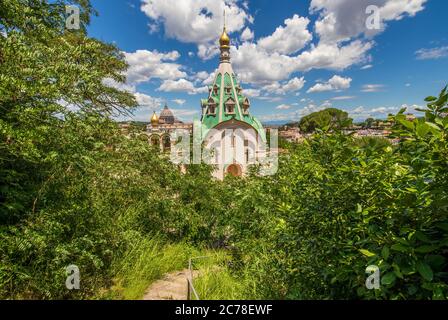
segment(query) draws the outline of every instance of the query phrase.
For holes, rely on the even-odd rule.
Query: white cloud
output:
[[[262,89],[265,91],[279,95],[283,95],[287,93],[297,91],[301,89],[302,89],[306,82],[307,81],[303,78],[305,77],[298,78],[296,77],[284,83],[274,82],[268,85],[263,86]]]
[[[301,118],[311,113],[323,110],[332,106],[329,101],[325,101],[322,105],[318,105],[311,103],[307,106],[301,109],[285,113],[284,112],[280,113],[267,115],[259,117],[260,120],[265,122],[268,121],[297,121]],[[285,108],[287,107],[282,108],[276,108],[282,110],[289,110]]]
[[[108,86],[122,91],[126,91],[128,92],[133,93],[137,90],[136,89],[135,85],[131,85],[126,83],[120,83],[116,81],[111,78],[104,78],[102,82],[105,86]]]
[[[421,114],[422,112],[415,109],[426,109],[426,107],[420,105],[414,104],[410,105],[406,104],[404,104],[400,107],[402,108],[406,108],[407,113],[419,113]],[[398,111],[398,108],[397,109]]]
[[[173,99],[172,101],[179,105],[184,105],[186,102],[186,100],[182,99]]]
[[[341,44],[337,43],[324,43],[312,44],[308,50],[300,52],[295,56],[293,54],[303,49],[312,39],[312,34],[307,30],[309,19],[295,15],[291,18],[285,20],[285,26],[280,26],[270,35],[260,39],[255,43],[249,43],[245,42],[237,47],[232,47],[232,60],[243,81],[255,83],[278,81],[288,79],[292,73],[309,71],[315,69],[343,70],[355,64],[370,62],[368,52],[373,46],[374,42],[357,40]]]
[[[319,83],[310,88],[307,92],[307,93],[311,93],[329,91],[334,91],[346,89],[350,88],[350,86],[352,79],[348,77],[349,78],[346,78],[335,75],[325,83]]]
[[[163,25],[165,34],[168,38],[173,38],[185,43],[192,43],[200,45],[198,55],[202,58],[209,58],[216,54],[216,50],[210,44],[215,44],[221,32],[224,22],[223,11],[226,10],[226,26],[229,33],[240,31],[245,27],[246,23],[253,23],[253,18],[247,13],[245,8],[239,7],[240,2],[232,0],[168,0],[142,0],[141,10],[151,19],[152,24]]]
[[[374,107],[370,109],[366,109],[365,107],[361,106],[360,106],[352,110],[347,111],[351,117],[352,117],[358,120],[362,119],[371,118],[385,118],[388,114],[392,113],[393,114],[397,112],[401,108],[397,107]]]
[[[298,109],[298,114],[301,118],[302,117],[315,112],[321,111],[329,107],[331,107],[331,104],[325,103],[319,106],[313,103],[310,103],[309,105],[299,110]]]
[[[385,113],[388,109],[385,107],[377,107],[379,108],[375,108],[370,111],[370,113]]]
[[[185,79],[180,79],[178,80],[165,80],[157,90],[167,92],[192,92],[196,89],[193,83]]]
[[[197,53],[198,57],[204,60],[208,60],[211,59],[216,56],[220,53],[218,45],[215,43],[211,43],[209,44],[199,44],[198,47],[198,51]]]
[[[184,109],[171,109],[171,110],[176,118],[183,119],[187,119],[185,118],[191,119],[192,117],[192,116],[200,114],[198,110]]]
[[[160,98],[156,98],[149,96],[149,95],[138,92],[134,94],[137,102],[139,106],[146,109],[147,108],[154,110],[160,108],[163,102],[164,101]]]
[[[155,97],[136,91],[136,85],[131,85],[124,83],[119,83],[110,78],[103,79],[103,84],[110,87],[115,88],[119,90],[126,91],[133,94],[139,107],[146,109],[147,108],[154,110],[160,107],[163,102],[162,98]]]
[[[302,53],[296,57],[292,57],[275,53],[270,54],[263,50],[253,43],[244,43],[238,49],[234,48],[232,51],[232,56],[235,67],[243,81],[254,83],[277,81],[287,79],[293,72],[302,71],[308,71],[314,69],[320,69],[343,70],[352,65],[367,60],[365,54],[371,47],[371,43],[363,43],[355,41],[346,46],[340,47],[336,45],[324,45],[316,47],[313,46],[311,50]]]
[[[188,76],[182,69],[181,65],[176,63],[172,63],[172,61],[176,61],[181,55],[176,51],[172,51],[167,53],[159,53],[158,51],[138,50],[133,53],[124,52],[125,58],[129,66],[129,67],[126,73],[128,83],[133,84],[149,81],[149,80],[154,78],[167,79],[176,79]]]
[[[208,92],[208,88],[204,87],[196,88],[193,83],[185,79],[181,79],[177,80],[167,80],[163,81],[163,82],[157,90],[157,91],[172,92],[185,92],[189,94],[195,94]]]
[[[160,31],[160,25],[156,23],[148,23],[149,33],[152,34],[156,33]]]
[[[306,82],[307,81],[303,78],[305,77],[298,78],[296,77],[290,80],[282,86],[281,90],[286,93],[287,92],[291,92],[301,90],[304,86]]]
[[[290,112],[288,113],[281,113],[265,115],[259,116],[258,119],[263,122],[278,121],[282,121],[286,122],[291,121],[297,121],[298,117],[296,112]]]
[[[241,0],[142,0],[141,10],[150,18],[149,24],[160,29],[169,38],[173,38],[182,42],[197,44],[198,53],[188,52],[189,57],[197,56],[205,60],[220,54],[217,42],[223,26],[223,11],[226,6],[227,18],[227,29],[229,33],[239,33],[242,44],[231,47],[231,58],[235,70],[242,81],[251,84],[251,88],[244,91],[247,96],[269,101],[281,101],[284,94],[301,90],[306,82],[302,76],[290,79],[293,74],[319,69],[332,70],[338,73],[357,64],[364,70],[372,67],[372,59],[368,54],[375,44],[372,37],[383,31],[388,21],[399,20],[408,16],[413,16],[423,9],[426,0],[311,0],[310,12],[318,15],[314,28],[317,38],[313,39],[312,30],[309,19],[295,14],[288,18],[269,35],[254,41],[254,33],[250,25],[254,19],[249,13],[249,2]],[[157,90],[167,92],[184,92],[189,94],[208,93],[206,85],[212,84],[215,74],[203,71],[195,73],[175,62],[181,57],[177,51],[162,53],[155,51],[139,50],[134,53],[124,53],[129,64],[127,89],[135,92],[136,85],[154,79],[164,80]],[[351,79],[336,76],[326,82],[316,84],[308,92],[344,90],[350,87]],[[379,30],[367,31],[365,24],[366,17],[365,8],[372,3],[380,8],[383,28]],[[434,58],[444,50],[421,49],[416,53],[418,58],[423,57]],[[364,85],[362,92],[375,92],[384,89],[383,85]],[[338,96],[331,100],[348,100],[352,96]],[[312,110],[311,103],[307,108]]]
[[[208,93],[208,88],[207,86],[204,86],[196,88],[194,92],[192,93],[189,94],[203,94]]]
[[[250,41],[254,39],[254,33],[255,32],[251,31],[247,26],[242,33],[240,38],[242,42],[249,41]]]
[[[308,18],[301,17],[296,14],[293,17],[284,21],[285,27],[281,26],[277,27],[273,34],[267,37],[259,39],[258,42],[259,47],[270,53],[274,52],[282,54],[292,54],[302,49],[312,40],[312,36],[307,28],[310,21]]]
[[[364,107],[360,106],[361,107],[358,107],[355,109],[349,112],[352,114],[356,114],[354,115],[360,114],[364,112]]]
[[[296,70],[301,71],[309,71],[313,69],[343,70],[353,65],[369,61],[370,57],[367,56],[367,52],[373,47],[373,42],[363,42],[359,40],[356,40],[346,45],[330,44],[321,43],[317,46],[312,46],[311,50],[303,52],[297,57],[296,62],[297,67]]]
[[[209,74],[207,78],[204,79],[202,83],[207,86],[208,85],[212,85],[214,81],[215,77],[215,72],[213,72]]]
[[[266,96],[263,96],[257,97],[257,99],[265,101],[274,102],[278,102],[283,100],[283,98],[282,97],[278,97],[265,95]]]
[[[259,97],[261,93],[261,90],[257,89],[243,89],[243,94],[247,96],[248,97],[252,98],[255,97]]]
[[[433,48],[429,49],[421,49],[416,52],[416,56],[418,60],[423,60],[438,59],[446,57],[448,57],[448,46],[444,46],[444,47]]]
[[[336,96],[338,97],[334,97],[330,100],[338,101],[347,100],[351,100],[357,97],[353,96]]]
[[[246,22],[250,19],[250,15],[242,8],[238,7],[238,3],[234,1],[214,0],[144,0],[141,9],[146,15],[155,22],[163,24],[166,36],[188,43],[202,44],[217,40],[224,24],[223,10],[226,9],[227,29],[229,32],[233,32],[242,30]]]
[[[311,13],[319,13],[320,17],[315,25],[316,31],[322,42],[328,43],[333,42],[339,42],[352,39],[362,34],[367,37],[372,37],[385,30],[387,21],[399,20],[407,16],[414,17],[418,12],[422,11],[427,0],[358,0],[354,1],[350,0],[312,0],[310,6]],[[366,25],[366,20],[370,14],[366,14],[366,8],[371,5],[378,6],[381,28],[378,30],[369,30]]]
[[[373,65],[369,64],[363,66],[362,65],[361,70],[365,70],[369,69],[373,67]]]
[[[208,78],[209,77],[209,73],[205,71],[201,71],[196,73],[196,77],[201,80],[204,80]]]
[[[286,104],[283,104],[279,105],[275,108],[278,110],[287,110],[291,108],[291,106]]]
[[[246,42],[239,46],[238,48],[232,47],[231,51],[234,67],[243,81],[254,83],[260,82],[275,81],[287,79],[294,70],[294,59],[285,55],[281,55],[277,53],[269,54],[265,51],[257,47],[256,43],[250,43]]]
[[[364,92],[378,92],[383,90],[385,86],[380,84],[366,84],[365,86],[364,84],[361,91]]]
[[[232,48],[232,57],[235,67],[243,81],[254,83],[277,81],[288,79],[292,73],[300,71],[305,72],[314,69],[325,69],[342,71],[352,65],[370,60],[366,55],[368,51],[372,47],[373,43],[369,42],[364,43],[360,41],[356,40],[344,46],[333,44],[321,44],[316,47],[313,45],[309,51],[303,52],[297,56],[291,56],[275,53],[269,53],[262,49],[256,43],[244,43],[237,48]]]
[[[215,75],[215,72],[209,73],[206,71],[200,71],[198,72],[192,73],[187,79],[194,82],[194,84],[199,85],[197,84],[202,84],[203,86],[210,85],[213,83]]]

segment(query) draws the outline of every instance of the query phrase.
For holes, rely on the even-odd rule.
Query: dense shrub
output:
[[[394,134],[403,140],[397,147],[379,143],[361,143],[344,134],[318,134],[302,145],[292,149],[282,158],[277,176],[249,181],[242,190],[247,196],[241,198],[233,217],[236,243],[243,253],[247,266],[260,276],[259,285],[269,297],[277,298],[368,299],[445,299],[448,293],[447,253],[448,239],[447,194],[447,140],[448,118],[441,118],[434,110],[427,112],[426,119],[406,120],[402,110],[395,118]],[[379,266],[381,273],[381,289],[369,290],[365,287],[366,269],[370,264]]]
[[[118,48],[87,37],[85,30],[92,9],[88,1],[33,2],[33,6],[17,0],[0,1],[2,24],[6,33],[0,33],[0,243],[0,298],[86,298],[103,297],[138,298],[148,283],[165,273],[185,266],[188,258],[206,246],[226,249],[231,258],[220,264],[218,278],[213,265],[198,284],[203,293],[212,297],[312,299],[446,299],[448,295],[448,209],[447,90],[443,90],[439,97],[428,97],[425,118],[408,121],[402,111],[390,120],[395,121],[394,134],[401,142],[396,146],[377,139],[357,140],[336,130],[351,123],[346,114],[334,109],[305,119],[307,130],[323,129],[300,145],[282,143],[287,152],[281,156],[278,174],[270,177],[250,176],[244,179],[229,177],[222,182],[211,179],[209,165],[189,166],[185,174],[139,136],[138,128],[128,137],[123,136],[110,115],[126,112],[136,105],[132,95],[104,85],[105,77],[123,83],[126,65]],[[68,34],[64,29],[65,6],[67,2],[80,4],[83,29]],[[65,267],[76,264],[81,270],[81,290],[68,291],[65,286]],[[366,290],[366,268],[375,264],[381,269],[381,287],[377,290]]]

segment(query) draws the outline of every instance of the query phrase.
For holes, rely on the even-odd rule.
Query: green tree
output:
[[[373,118],[368,118],[364,123],[364,127],[366,128],[370,128],[374,125],[375,121],[375,119]]]
[[[329,108],[324,110],[312,113],[302,118],[299,123],[299,126],[302,132],[308,133],[313,132],[317,129],[327,131],[337,129],[339,129],[350,126],[352,123],[352,119],[348,117],[348,113],[338,109],[334,108]]]
[[[112,45],[103,43],[86,35],[85,29],[93,10],[88,0],[50,2],[42,1],[4,0],[0,4],[0,74],[0,151],[0,223],[12,222],[30,207],[36,192],[51,173],[49,167],[57,152],[51,144],[57,136],[57,128],[64,127],[64,117],[77,110],[87,113],[97,113],[106,116],[116,113],[126,112],[135,105],[134,96],[104,85],[104,79],[109,78],[119,83],[125,80],[123,74],[127,66],[119,49]],[[78,5],[81,10],[80,20],[81,26],[80,30],[65,30],[65,7],[68,3]]]

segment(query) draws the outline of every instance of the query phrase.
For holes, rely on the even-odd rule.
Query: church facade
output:
[[[220,50],[220,61],[213,83],[209,88],[209,93],[207,99],[201,99],[202,147],[210,153],[211,161],[216,167],[213,175],[220,180],[227,174],[238,176],[244,175],[248,169],[248,165],[255,163],[257,159],[264,156],[264,148],[266,141],[265,133],[261,122],[250,114],[251,102],[244,92],[231,65],[230,46],[230,39],[224,26],[223,32],[219,40]]]

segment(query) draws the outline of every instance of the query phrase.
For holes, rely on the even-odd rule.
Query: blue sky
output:
[[[107,42],[113,42],[123,51],[130,67],[127,73],[127,83],[119,87],[133,92],[141,106],[135,111],[134,120],[148,121],[153,110],[159,111],[166,101],[180,119],[188,121],[200,115],[199,99],[207,97],[206,86],[210,83],[219,60],[217,42],[222,29],[224,7],[227,13],[227,25],[232,41],[232,63],[246,93],[251,98],[251,112],[263,121],[295,121],[307,114],[330,106],[346,110],[356,119],[363,119],[370,116],[382,118],[406,105],[411,112],[417,106],[422,106],[424,97],[437,94],[448,81],[448,26],[446,22],[447,0],[200,0],[92,0],[93,5],[100,14],[92,20],[88,31],[90,35]],[[366,22],[370,15],[365,13],[369,5],[376,5],[381,29],[367,29]],[[110,85],[119,86],[110,80]]]

